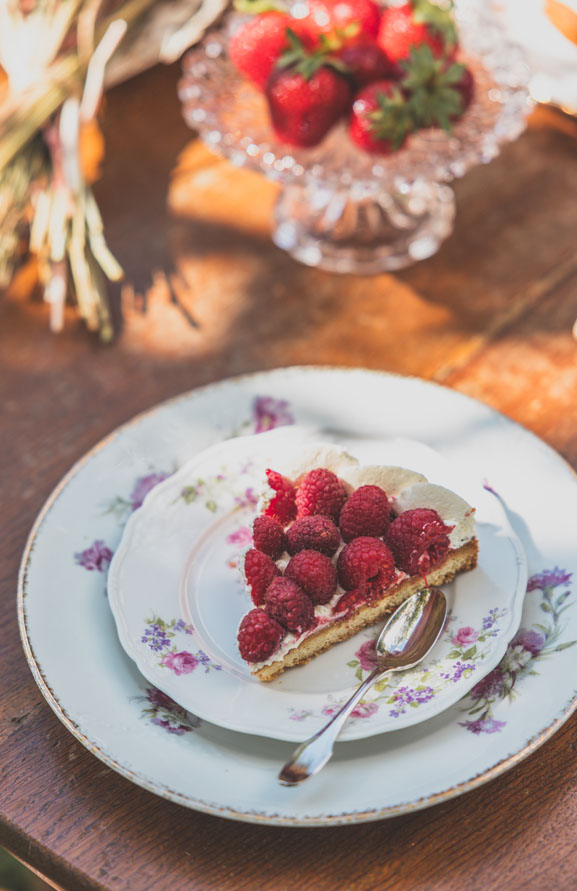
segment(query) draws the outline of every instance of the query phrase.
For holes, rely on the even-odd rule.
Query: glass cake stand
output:
[[[372,274],[399,269],[434,254],[452,231],[455,212],[454,194],[447,182],[463,175],[472,165],[492,161],[502,143],[516,139],[523,130],[530,105],[527,68],[521,50],[509,40],[498,20],[492,0],[456,0],[455,11],[461,42],[461,58],[473,71],[476,88],[472,104],[450,134],[438,129],[421,130],[411,136],[403,149],[390,156],[371,155],[356,147],[347,136],[345,121],[334,128],[317,148],[298,150],[279,141],[270,126],[265,99],[259,91],[239,75],[227,56],[228,39],[239,18],[234,12],[185,57],[183,75],[178,89],[185,119],[213,151],[225,155],[235,165],[257,169],[283,186],[274,211],[273,241],[302,263],[340,273]]]

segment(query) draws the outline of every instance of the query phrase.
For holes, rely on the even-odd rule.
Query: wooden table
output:
[[[42,699],[28,669],[18,639],[15,605],[17,569],[27,533],[45,498],[74,460],[118,424],[169,395],[240,372],[300,363],[359,365],[411,374],[438,381],[483,400],[535,431],[577,467],[577,344],[570,333],[577,314],[577,125],[543,109],[534,115],[528,132],[490,165],[476,168],[457,184],[457,231],[435,257],[397,275],[365,279],[337,276],[299,266],[269,242],[269,216],[276,188],[255,174],[236,170],[207,152],[183,126],[175,96],[178,68],[151,71],[109,94],[106,112],[107,162],[98,192],[111,245],[141,297],[125,298],[125,327],[116,345],[102,348],[70,314],[63,336],[48,334],[46,306],[30,300],[31,278],[24,270],[0,304],[0,417],[2,513],[0,547],[0,688],[0,843],[65,889],[190,889],[302,891],[306,889],[516,889],[575,888],[577,865],[577,715],[542,749],[495,782],[435,808],[375,824],[319,830],[256,827],[188,811],[141,790],[102,765],[68,734]],[[197,328],[185,322],[184,311],[194,317]],[[179,302],[171,301],[169,283]]]

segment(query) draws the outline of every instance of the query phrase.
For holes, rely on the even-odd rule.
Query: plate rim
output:
[[[322,372],[366,373],[373,376],[417,383],[421,386],[444,390],[457,397],[484,408],[518,429],[537,446],[563,465],[573,478],[577,480],[577,473],[565,457],[526,427],[488,404],[444,384],[410,375],[357,366],[321,365],[289,365],[227,377],[187,390],[161,401],[138,413],[112,430],[79,458],[59,481],[44,503],[35,520],[26,541],[18,573],[17,596],[17,611],[19,630],[26,661],[41,692],[49,706],[70,733],[92,754],[120,775],[144,789],[173,802],[204,813],[259,825],[272,825],[284,827],[319,828],[370,822],[415,812],[451,799],[485,784],[523,761],[544,744],[577,711],[577,691],[572,695],[559,715],[549,724],[530,738],[522,748],[469,779],[436,793],[396,805],[313,817],[289,817],[251,810],[239,811],[229,806],[224,807],[178,792],[148,778],[122,764],[89,739],[62,706],[47,680],[34,652],[27,625],[26,603],[28,574],[36,540],[51,510],[68,485],[94,456],[126,430],[170,405],[202,395],[211,390],[281,372],[313,373]]]

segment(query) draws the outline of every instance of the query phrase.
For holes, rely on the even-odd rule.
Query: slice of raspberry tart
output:
[[[362,465],[345,451],[332,445],[307,445],[292,466],[266,469],[266,480],[253,527],[253,547],[246,551],[242,562],[247,589],[254,607],[241,619],[237,642],[242,659],[250,664],[251,672],[261,681],[270,681],[289,668],[303,663],[364,628],[382,620],[403,601],[428,585],[439,585],[476,566],[478,553],[473,507],[449,489],[428,482],[422,474],[399,467]]]

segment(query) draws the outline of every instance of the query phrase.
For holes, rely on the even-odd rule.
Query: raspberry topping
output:
[[[391,582],[395,573],[395,568],[393,554],[384,542],[376,538],[363,536],[355,539],[344,547],[339,556],[337,564],[339,582],[346,591],[362,587],[369,583],[371,590],[377,593]]]
[[[303,550],[291,558],[285,570],[285,577],[295,582],[315,604],[324,604],[329,602],[336,590],[337,584],[337,575],[336,568],[328,557],[314,550]]]
[[[281,640],[284,635],[284,629],[262,609],[254,609],[244,616],[240,624],[237,638],[240,654],[246,662],[259,662],[268,659],[278,648]]]
[[[334,608],[334,613],[351,612],[367,600],[366,592],[358,589],[355,589],[344,593],[338,601]]]
[[[278,578],[273,581],[266,592],[266,609],[268,614],[288,630],[300,633],[314,624],[314,609],[311,600],[295,582],[287,578]]]
[[[282,526],[286,526],[290,521],[295,519],[297,511],[295,502],[296,490],[290,481],[277,472],[267,468],[266,473],[269,485],[276,493],[267,506],[264,512],[266,516],[271,517],[279,522]]]
[[[266,591],[268,587],[274,578],[281,575],[281,572],[270,556],[256,549],[251,549],[246,552],[244,565],[244,569],[247,583],[251,588],[251,595],[254,603],[258,606],[263,604]]]
[[[339,531],[331,519],[321,515],[303,517],[295,521],[289,528],[287,533],[288,551],[292,556],[305,549],[317,550],[329,557],[335,553],[340,543],[340,536]]]
[[[336,522],[347,497],[347,493],[341,480],[332,472],[324,468],[317,468],[308,472],[297,488],[296,501],[299,518],[319,514],[330,517]]]
[[[454,527],[446,526],[439,515],[435,510],[426,508],[416,508],[402,513],[391,523],[388,535],[388,541],[399,568],[411,575],[418,573],[425,573],[442,560],[450,548],[449,534]]]
[[[378,537],[385,535],[388,529],[390,520],[390,505],[386,494],[380,487],[373,485],[365,485],[354,491],[342,509],[339,521],[340,530],[344,540],[348,542],[361,536]]]
[[[264,515],[256,518],[253,525],[253,539],[255,548],[274,559],[278,559],[285,550],[287,546],[285,533],[282,526],[276,520],[271,517]]]

